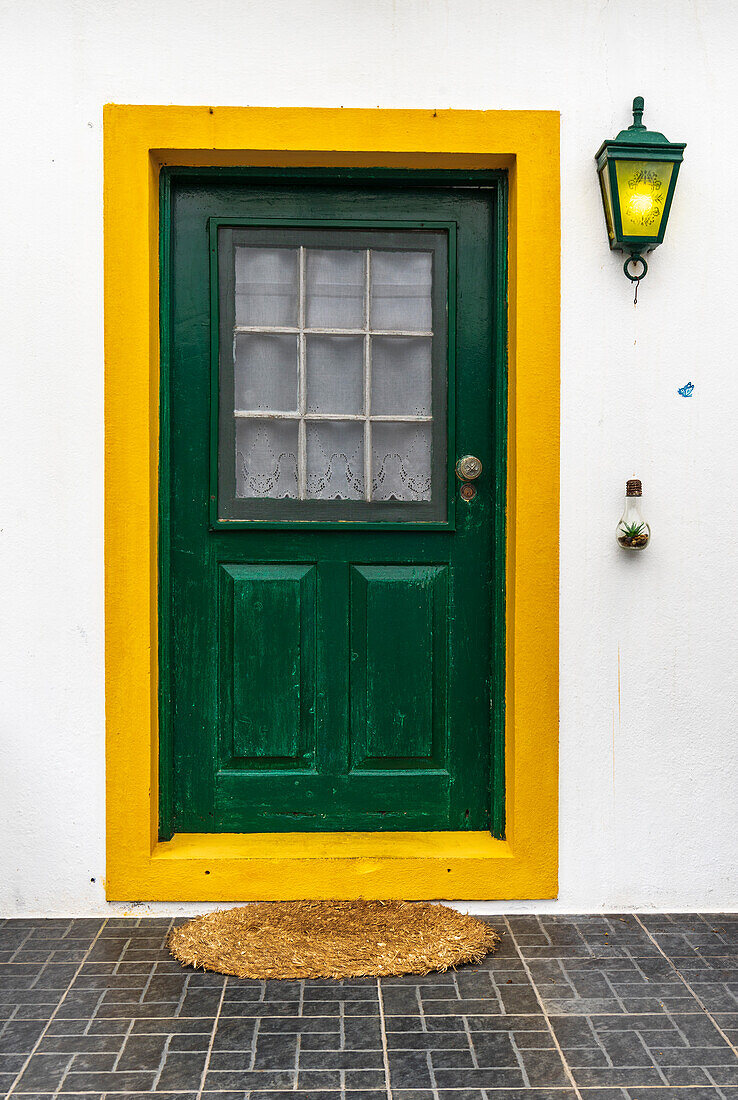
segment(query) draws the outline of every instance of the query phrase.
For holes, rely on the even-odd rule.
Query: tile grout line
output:
[[[537,1001],[540,1006],[545,1022],[560,1058],[572,1088],[578,1100],[583,1100],[582,1095],[552,1025],[538,990],[531,971],[516,940],[514,933],[507,917],[504,918],[510,937],[530,983]]]
[[[528,1073],[524,1061],[523,1057],[515,1039],[514,1031],[509,1033],[509,1040],[514,1054],[518,1063],[523,1081],[523,1089],[530,1089],[531,1085]]]
[[[57,1086],[53,1091],[52,1096],[52,1100],[56,1100],[62,1090],[65,1081],[70,1071],[72,1065],[77,1054],[71,1054]]]
[[[123,1042],[119,1051],[115,1058],[111,1072],[116,1072],[120,1061],[122,1057],[129,1039],[135,1026],[136,1019],[133,1016],[123,1038]]]
[[[223,984],[219,1001],[215,1014],[209,1042],[207,1050],[199,1087],[196,1096],[196,1100],[201,1100],[210,1063],[211,1057],[219,1022],[229,977],[225,977]]]
[[[170,1034],[166,1038],[165,1042],[163,1046],[159,1064],[155,1071],[150,1091],[156,1092],[168,1057],[171,1043],[174,1035]]]
[[[664,1085],[670,1085],[662,1066],[657,1061],[651,1048],[649,1048],[644,1039],[641,1031],[635,1032],[637,1041],[640,1043],[646,1056],[650,1059],[653,1066]]]
[[[738,1058],[738,1049],[718,1023],[711,1012],[707,1008],[701,998],[683,976],[672,960],[668,957],[649,930],[643,923],[636,912],[633,916],[659,952],[672,968],[679,979],[686,988],[695,999],[704,1013],[736,1056]]]
[[[74,974],[41,1032],[21,1068],[15,1077],[6,1095],[6,1100],[10,1098],[33,1056],[39,1047],[66,998],[108,922],[109,918],[103,918],[101,925],[76,969]]]
[[[31,938],[32,936],[32,931],[29,931],[25,938],[21,942],[12,953],[10,958],[8,960],[8,964],[15,964],[15,959],[17,955]]]
[[[385,1079],[385,1085],[387,1100],[392,1100],[392,1092],[391,1088],[387,1038],[386,1033],[386,1023],[384,1009],[383,997],[380,978],[377,978],[378,1005],[379,1009],[380,1022]]]
[[[703,1071],[706,1075],[710,1083],[717,1091],[721,1100],[726,1100],[722,1085],[718,1084],[715,1080],[711,1070],[716,1067],[702,1067]]]
[[[429,1079],[431,1084],[431,1089],[434,1100],[439,1100],[439,1097],[437,1081],[432,1059],[432,1050],[426,1050],[426,1063],[429,1075]]]

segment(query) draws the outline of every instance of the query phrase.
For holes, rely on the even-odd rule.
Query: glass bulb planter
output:
[[[625,508],[617,528],[616,535],[618,544],[624,549],[634,551],[644,550],[648,545],[650,540],[650,527],[645,521],[641,512],[642,482],[638,479],[631,479],[626,482],[626,493]]]

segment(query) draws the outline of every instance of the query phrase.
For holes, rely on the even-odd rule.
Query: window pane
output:
[[[363,409],[364,338],[360,336],[308,336],[306,342],[307,412],[327,413],[360,414]]]
[[[235,408],[241,410],[297,411],[297,336],[288,335],[236,334],[235,339],[234,390]]]
[[[371,251],[371,309],[370,320],[372,329],[408,331],[430,331],[432,326],[432,254],[428,252],[391,252]]]
[[[306,254],[306,325],[310,328],[364,328],[365,276],[365,250],[319,250],[307,249]]]
[[[418,501],[431,499],[431,423],[390,423],[374,422],[372,426],[372,500]]]
[[[431,374],[432,359],[431,338],[415,337],[373,337],[372,342],[371,402],[372,415],[431,415]]]
[[[336,422],[308,422],[306,426],[307,436],[307,497],[314,499],[364,499],[363,423],[334,421]]]
[[[298,494],[297,470],[298,438],[298,425],[296,421],[272,421],[236,419],[236,496],[240,498],[268,497],[273,498],[296,498]]]
[[[236,246],[235,251],[235,321],[237,325],[297,327],[298,319],[298,285],[299,281],[298,254],[297,249],[271,249]]]

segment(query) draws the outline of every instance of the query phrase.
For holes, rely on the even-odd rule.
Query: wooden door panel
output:
[[[315,759],[315,714],[316,692],[315,667],[316,567],[308,564],[220,565],[219,680],[219,699],[222,765],[255,768],[313,768]]]
[[[349,821],[352,829],[427,830],[434,828],[439,816],[439,806],[444,813],[449,802],[450,778],[447,772],[409,770],[356,772],[341,776],[272,771],[267,778],[264,772],[241,772],[230,770],[220,772],[216,778],[215,812],[220,828],[226,831],[250,830],[259,832],[316,830],[333,831],[345,830]]]
[[[448,626],[448,567],[444,565],[391,565],[367,566],[353,565],[351,573],[350,619],[351,623],[351,764],[353,768],[445,767]]]
[[[170,616],[170,645],[162,647],[161,729],[171,731],[171,759],[162,751],[162,770],[172,768],[172,812],[161,832],[485,829],[492,822],[490,724],[502,716],[501,701],[491,711],[491,677],[501,693],[503,618],[489,600],[503,585],[504,482],[504,378],[496,373],[504,348],[504,270],[495,257],[505,243],[496,187],[419,184],[417,174],[401,182],[323,178],[304,185],[286,175],[264,180],[208,173],[178,178],[170,195],[171,297],[161,317],[171,328],[171,349],[162,380],[162,593],[161,616]],[[252,319],[232,316],[229,265],[235,248],[256,249],[246,259],[275,244],[297,254],[297,325],[259,318],[260,339],[295,340],[297,384],[290,356],[289,393],[272,394],[270,367],[251,368],[237,348],[231,377],[220,370],[239,324],[247,331]],[[311,259],[323,248],[362,251],[364,311],[356,337],[364,341],[362,409],[352,412],[329,389],[332,359],[316,377],[324,384],[315,412],[310,388],[320,326],[310,329]],[[313,419],[327,416],[363,424],[364,500],[313,485]],[[297,470],[296,486],[262,499],[252,452],[236,467],[238,440],[220,436],[223,423],[233,421],[233,431],[274,416],[295,428],[284,465]],[[391,250],[432,254],[432,298],[414,282],[398,296],[382,271]],[[465,451],[479,456],[483,468],[474,501],[461,501],[453,463]],[[338,441],[324,440],[330,468],[357,465],[345,424]],[[218,472],[227,468],[235,480],[233,513],[220,509]],[[396,314],[387,334],[373,312],[374,292]],[[431,302],[432,332],[411,315],[417,301]],[[283,457],[276,427],[266,442]],[[502,769],[496,756],[494,781],[501,790]],[[266,397],[251,390],[266,376]],[[234,248],[218,246],[222,227]],[[409,301],[401,317],[392,302]],[[431,438],[431,465],[422,457]],[[429,368],[426,339],[434,342]]]

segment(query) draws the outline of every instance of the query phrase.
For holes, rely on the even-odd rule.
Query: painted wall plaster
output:
[[[734,123],[738,86],[733,56],[738,10],[727,0],[658,0],[634,7],[628,0],[477,2],[470,0],[333,0],[146,4],[136,0],[42,0],[29,6],[0,2],[0,141],[5,154],[0,346],[4,388],[0,459],[0,831],[0,914],[104,912],[104,788],[102,460],[102,104],[106,102],[557,109],[562,113],[561,859],[559,901],[487,906],[493,910],[733,909],[738,901],[735,718],[738,495],[735,462],[738,373],[735,368],[737,255],[731,231],[733,182],[738,171]],[[608,252],[592,157],[600,142],[627,124],[634,94],[645,95],[647,124],[688,145],[665,244],[654,255],[635,310],[618,256]],[[625,478],[641,476],[653,543],[643,555],[624,555],[613,540]],[[689,400],[676,393],[689,380],[696,386]]]

